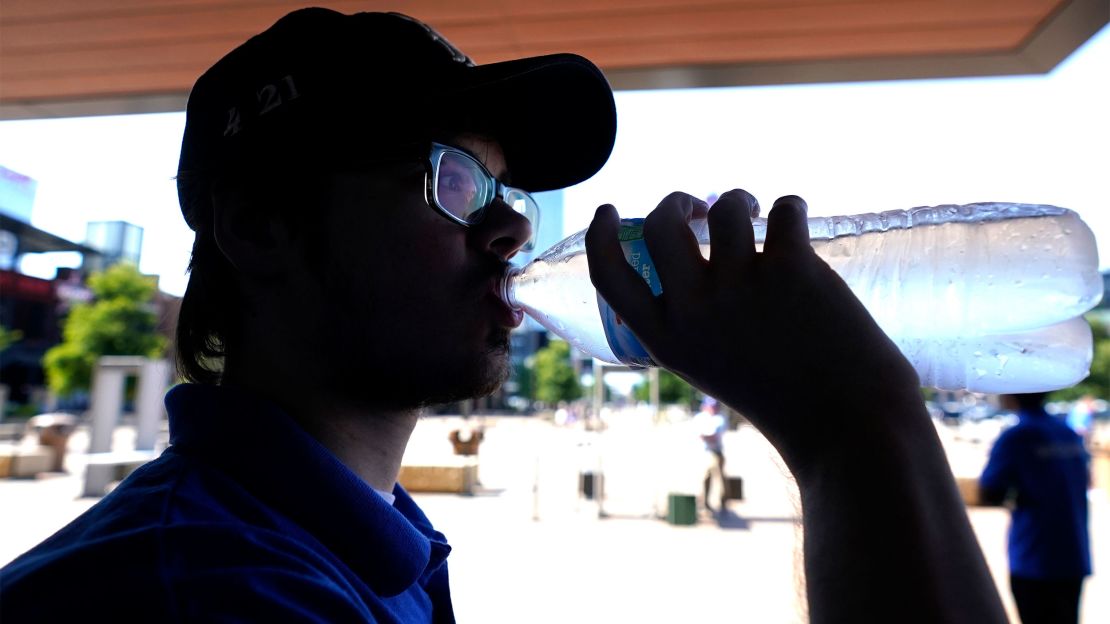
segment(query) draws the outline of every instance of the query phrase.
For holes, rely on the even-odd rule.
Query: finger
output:
[[[631,267],[626,259],[618,238],[620,222],[616,209],[611,205],[603,205],[598,208],[585,236],[587,258],[591,280],[598,292],[616,313],[622,317],[636,333],[637,329],[654,327],[655,323],[656,300],[650,289],[636,270]]]
[[[735,189],[722,195],[709,211],[708,222],[711,245],[710,265],[725,274],[738,274],[750,266],[755,257],[754,234],[751,220],[759,211],[758,201],[746,191]]]
[[[710,207],[707,202],[698,198],[692,198],[692,205],[691,220],[703,219],[707,218]]]
[[[664,293],[676,289],[685,290],[704,271],[705,261],[701,254],[698,241],[688,224],[694,212],[695,198],[684,193],[671,193],[645,218],[643,235],[652,260],[655,265]]]
[[[808,207],[805,201],[797,196],[787,196],[777,199],[769,214],[767,222],[767,232],[764,248],[764,252],[771,255],[784,254],[795,254],[807,251],[812,252],[810,241],[807,216]]]

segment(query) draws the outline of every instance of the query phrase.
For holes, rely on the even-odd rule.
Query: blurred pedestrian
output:
[[[702,402],[700,410],[693,419],[695,428],[706,451],[711,457],[712,464],[708,467],[704,477],[703,498],[703,505],[710,511],[715,511],[710,503],[713,480],[718,483],[719,503],[718,512],[723,512],[728,498],[727,485],[725,474],[725,458],[723,448],[723,441],[724,433],[727,429],[727,419],[721,414],[717,400],[711,397],[705,397]]]
[[[992,449],[988,463],[980,478],[980,498],[987,504],[1000,504],[1012,495],[1014,501],[1008,544],[1011,588],[1023,624],[1076,624],[1083,579],[1091,573],[1089,546],[1087,490],[1089,485],[1089,457],[1079,436],[1060,419],[1050,416],[1044,408],[1045,393],[1002,395],[1002,407],[1018,412],[1018,424],[1002,433]]]

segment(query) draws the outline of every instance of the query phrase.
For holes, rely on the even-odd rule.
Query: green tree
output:
[[[1071,401],[1086,395],[1090,395],[1104,399],[1110,399],[1110,325],[1106,321],[1102,321],[1094,315],[1090,314],[1086,317],[1091,326],[1094,342],[1093,356],[1089,376],[1074,386],[1054,392],[1050,395],[1049,400],[1056,401]]]
[[[688,405],[694,402],[696,391],[684,380],[666,369],[659,369],[659,376],[659,399],[662,404],[680,404]],[[645,402],[650,400],[650,381],[646,381],[633,387],[633,399]]]
[[[533,370],[535,395],[537,400],[550,405],[556,404],[560,401],[569,401],[582,397],[582,387],[570,361],[570,345],[562,340],[553,340],[546,346],[536,352]]]
[[[515,365],[512,372],[511,380],[516,382],[516,387],[513,394],[531,400],[535,400],[534,362],[534,358],[529,358],[525,362]]]
[[[165,347],[165,338],[156,332],[157,318],[151,308],[151,302],[156,290],[155,278],[143,275],[133,265],[122,263],[89,277],[89,286],[94,295],[94,302],[74,305],[66,318],[63,330],[63,342],[47,351],[43,362],[50,388],[62,396],[90,388],[92,371],[98,358],[105,355],[135,355],[149,357],[160,357]]]
[[[0,351],[2,351],[12,344],[19,341],[22,337],[22,333],[18,330],[9,330],[0,324]]]

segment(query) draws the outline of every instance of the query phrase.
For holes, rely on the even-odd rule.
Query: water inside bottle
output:
[[[1076,224],[1086,228],[1072,213],[1066,215],[1013,219],[984,224],[954,222],[813,241],[814,250],[840,275],[887,333],[893,336],[944,337],[1029,330],[1072,318],[1092,308],[1102,297],[1102,282],[1097,270],[1097,251],[1077,234]]]
[[[1090,361],[1090,330],[1079,316],[1099,302],[1103,288],[1093,234],[1075,213],[1057,208],[1026,205],[991,205],[924,208],[890,214],[810,219],[813,249],[839,274],[917,369],[926,386],[994,391],[1066,386],[1083,378]],[[506,282],[505,300],[523,309],[545,327],[568,340],[576,348],[602,360],[617,362],[600,321],[597,298],[589,278],[582,231],[557,244]],[[709,241],[704,221],[690,224],[700,241]],[[766,221],[756,221],[757,250],[761,250]],[[709,244],[701,245],[702,254],[709,257]]]
[[[618,361],[607,341],[600,321],[597,297],[589,278],[587,259],[583,247],[557,259],[553,262],[535,262],[511,280],[510,303],[523,308],[526,313],[547,329],[565,338],[573,347],[599,358],[612,362]]]

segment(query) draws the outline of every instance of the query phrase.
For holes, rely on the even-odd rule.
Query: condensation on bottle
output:
[[[836,271],[914,366],[923,385],[945,389],[965,389],[982,392],[1034,392],[1070,386],[1086,377],[1091,360],[1092,342],[1090,328],[1080,316],[1101,301],[1103,286],[1093,233],[1074,211],[1052,206],[1003,202],[929,207],[851,216],[809,218],[810,240],[817,254]],[[604,305],[589,281],[583,230],[567,238],[507,277],[503,293],[509,304],[519,308],[582,351],[605,362],[650,366],[649,358],[628,356],[628,335],[616,336],[602,324]],[[690,225],[708,258],[709,238],[706,220],[694,220]],[[753,219],[757,249],[761,249],[766,231],[766,219]],[[643,220],[623,220],[623,227],[639,227]]]

